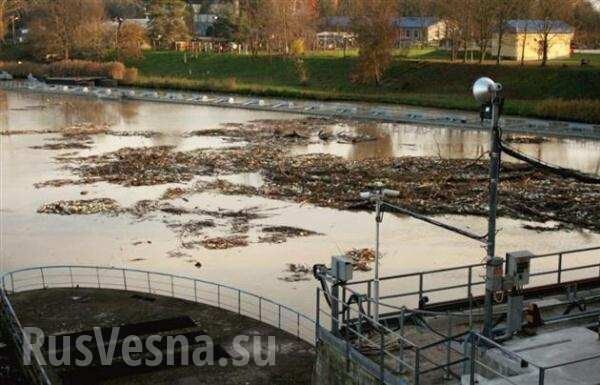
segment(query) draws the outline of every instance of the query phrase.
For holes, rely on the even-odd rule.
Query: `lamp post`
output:
[[[382,183],[376,183],[371,191],[361,192],[360,197],[375,203],[375,220],[376,224],[375,233],[375,268],[373,284],[374,317],[373,317],[375,322],[379,322],[379,300],[380,296],[379,291],[379,256],[380,258],[379,246],[380,224],[383,218],[383,212],[381,208],[383,201],[386,196],[390,196],[394,197],[399,196],[399,192],[395,190],[384,189]]]
[[[16,15],[12,15],[10,19],[11,20],[12,36],[12,41],[13,45],[15,45],[17,44],[16,33],[16,25],[15,27],[16,21],[17,21],[21,18],[20,17]]]
[[[498,278],[502,276],[502,259],[495,257],[496,216],[497,212],[497,193],[498,189],[501,153],[499,123],[502,85],[486,77],[477,80],[473,86],[473,94],[476,100],[482,104],[483,114],[491,113],[490,158],[489,211],[486,262],[486,285],[484,305],[484,325],[483,334],[487,337],[491,337],[493,325],[492,321],[493,311],[493,294],[501,283]]]
[[[125,18],[121,17],[115,17],[114,20],[117,23],[117,27],[115,39],[116,59],[118,62],[119,58],[119,47],[120,31]]]

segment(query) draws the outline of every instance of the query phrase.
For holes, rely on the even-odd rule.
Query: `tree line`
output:
[[[326,21],[331,17],[343,17],[350,21],[344,28],[355,33],[360,56],[352,80],[359,82],[380,82],[384,72],[390,62],[397,31],[393,24],[398,16],[437,17],[445,22],[445,37],[449,44],[452,60],[468,61],[468,55],[476,51],[480,61],[494,57],[499,64],[503,36],[506,32],[506,21],[513,19],[535,19],[545,21],[536,26],[538,35],[542,37],[544,51],[542,65],[547,62],[547,50],[552,45],[554,20],[562,20],[575,26],[577,44],[592,47],[600,47],[600,14],[588,0],[0,0],[0,41],[14,40],[15,25],[28,29],[26,52],[35,59],[94,59],[139,57],[144,43],[159,49],[171,49],[175,42],[193,38],[194,13],[211,13],[218,17],[210,29],[213,36],[233,40],[245,46],[252,53],[264,52],[294,56],[299,73],[303,71],[301,56],[304,50],[312,48],[317,31],[327,29]],[[149,22],[146,27],[126,19],[142,19],[148,17]],[[490,52],[492,39],[498,39],[497,52]]]

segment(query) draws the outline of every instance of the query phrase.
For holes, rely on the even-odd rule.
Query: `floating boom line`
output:
[[[572,178],[585,183],[594,184],[600,184],[600,177],[595,176],[578,171],[550,164],[524,154],[508,146],[501,142],[501,147],[502,151],[509,155],[544,171],[567,178]]]

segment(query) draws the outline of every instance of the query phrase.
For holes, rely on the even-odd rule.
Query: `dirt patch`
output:
[[[97,199],[75,200],[59,201],[45,204],[36,211],[40,213],[66,215],[85,215],[102,213],[100,214],[117,214],[123,211],[122,207],[114,200],[109,198],[95,198]]]

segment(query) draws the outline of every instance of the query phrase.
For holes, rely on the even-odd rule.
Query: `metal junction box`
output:
[[[353,269],[352,260],[344,256],[332,256],[331,265],[331,274],[336,280],[345,282],[351,280],[353,276]]]
[[[494,257],[487,263],[486,268],[486,290],[497,291],[503,290],[503,259],[498,257]]]
[[[506,275],[512,277],[515,285],[519,285],[520,286],[528,284],[530,280],[530,264],[531,258],[535,255],[530,252],[525,250],[520,251],[512,252],[506,254]]]

